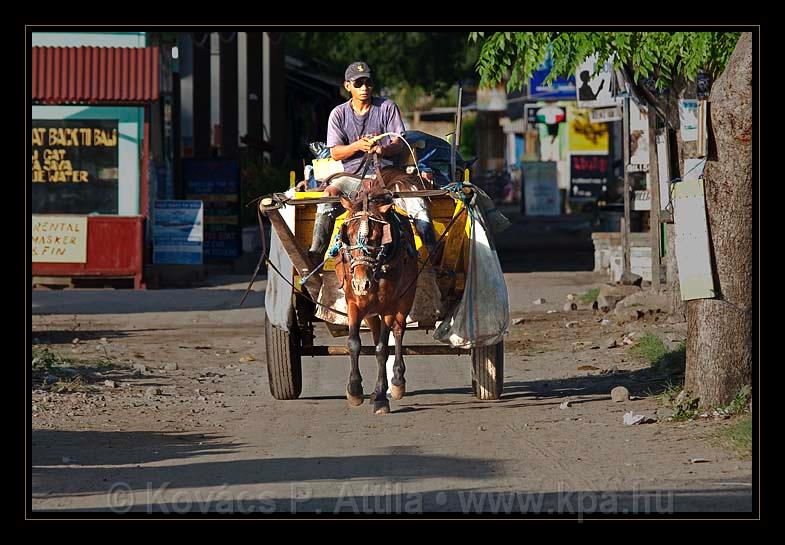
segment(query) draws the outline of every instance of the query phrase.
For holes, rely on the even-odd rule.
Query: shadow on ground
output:
[[[203,289],[131,290],[74,290],[50,291],[34,291],[32,295],[32,314],[76,314],[80,315],[153,313],[164,312],[212,311],[259,308],[264,307],[264,291],[251,291],[241,307],[240,302],[246,289]]]
[[[167,488],[187,488],[315,481],[351,481],[355,479],[382,479],[397,482],[436,478],[481,479],[492,474],[498,476],[504,472],[500,463],[481,459],[452,456],[432,456],[418,454],[408,447],[397,447],[388,453],[356,456],[326,456],[307,458],[267,458],[213,461],[203,461],[205,456],[236,453],[241,444],[225,443],[225,437],[215,435],[136,432],[70,431],[33,430],[32,435],[32,492],[34,498],[49,498],[106,493],[116,483],[125,483],[130,491]],[[83,458],[66,465],[62,458],[70,452],[81,452]],[[187,460],[198,455],[202,461],[194,463]]]

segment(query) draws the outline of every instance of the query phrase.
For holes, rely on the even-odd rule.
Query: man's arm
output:
[[[340,161],[349,158],[359,151],[367,152],[372,146],[363,138],[348,144],[348,138],[342,127],[340,111],[337,106],[331,113],[328,120],[328,127],[326,144],[330,149],[330,155],[332,159]]]
[[[331,158],[334,160],[342,160],[347,159],[359,151],[367,152],[374,146],[370,143],[370,139],[362,138],[361,139],[347,145],[338,144],[331,147],[330,150]]]
[[[401,114],[397,106],[394,102],[390,101],[391,105],[386,123],[385,132],[392,132],[397,134],[401,134],[405,131],[405,127],[403,123]],[[376,147],[375,151],[383,157],[392,157],[398,155],[404,148],[404,144],[401,139],[396,136],[390,138],[390,143]]]

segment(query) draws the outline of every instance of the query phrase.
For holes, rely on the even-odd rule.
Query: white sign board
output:
[[[525,210],[525,215],[536,216],[554,216],[560,214],[560,196],[557,181],[557,163],[552,161],[544,161],[540,162],[522,162]]]
[[[659,178],[660,206],[661,210],[665,210],[670,202],[670,178],[670,165],[669,148],[665,138],[665,134],[656,135],[658,166]]]
[[[482,88],[477,90],[477,111],[506,111],[507,107],[507,97],[506,92],[503,86],[495,88]]]
[[[683,142],[698,141],[698,100],[692,99],[679,99],[680,131],[681,137]]]
[[[577,102],[579,108],[591,108],[613,106],[617,105],[617,100],[613,95],[615,78],[612,63],[612,59],[608,59],[597,76],[592,77],[595,67],[597,55],[592,55],[577,67],[576,72]]]
[[[648,113],[640,108],[638,106],[634,100],[630,100],[630,108],[629,112],[630,118],[629,124],[630,136],[630,156],[629,163],[635,165],[644,165],[648,168],[649,160]],[[638,171],[648,170],[643,168]]]
[[[705,205],[703,180],[690,180],[676,183],[673,190],[673,205],[676,240],[675,241],[675,250],[678,266],[678,273],[682,300],[689,300],[716,297],[710,255],[710,246]]]
[[[86,263],[87,223],[87,217],[70,215],[57,216],[51,215],[32,215],[32,262],[53,263]]]

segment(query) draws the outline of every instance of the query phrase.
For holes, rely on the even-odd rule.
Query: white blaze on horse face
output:
[[[367,215],[363,216],[360,222],[360,226],[358,232],[358,240],[357,238],[359,244],[366,244],[369,230],[368,225],[368,219]]]

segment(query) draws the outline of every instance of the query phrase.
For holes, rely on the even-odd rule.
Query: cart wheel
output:
[[[298,398],[302,390],[302,372],[298,328],[292,319],[291,331],[288,332],[273,325],[266,315],[265,326],[265,337],[267,361],[267,366],[270,390],[273,397],[279,400],[288,400]]]
[[[471,349],[472,369],[472,389],[475,396],[481,400],[498,400],[503,391],[504,377],[503,367],[504,359],[503,341],[494,345],[478,347]]]

